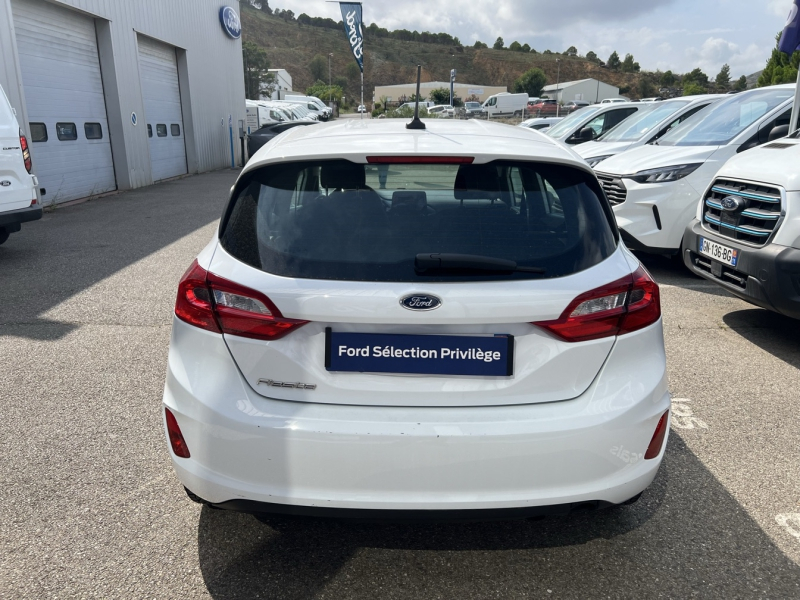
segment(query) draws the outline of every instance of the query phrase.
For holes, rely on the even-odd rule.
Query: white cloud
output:
[[[767,12],[772,15],[785,18],[789,15],[789,11],[791,7],[791,0],[769,0],[767,3]]]
[[[708,37],[699,48],[691,47],[686,49],[685,53],[687,58],[697,67],[699,67],[712,78],[718,73],[724,63],[731,67],[732,74],[749,74],[763,68],[764,62],[770,51],[770,47],[762,47],[754,43],[749,44],[743,48],[731,41],[721,38]]]

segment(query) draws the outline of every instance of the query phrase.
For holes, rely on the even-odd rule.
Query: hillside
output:
[[[582,58],[551,54],[537,54],[488,49],[480,49],[371,37],[365,31],[365,100],[371,100],[375,85],[388,85],[412,82],[416,76],[416,65],[421,63],[423,81],[448,81],[451,68],[457,69],[457,80],[469,84],[506,86],[511,89],[516,78],[528,69],[539,67],[546,73],[548,84],[556,83],[558,67],[555,58],[560,58],[560,81],[578,80],[591,77],[630,91],[626,94],[636,98],[639,81],[646,74],[617,72],[599,66]],[[266,14],[241,3],[243,40],[256,43],[267,51],[272,68],[285,68],[292,76],[294,89],[303,91],[314,82],[308,66],[315,55],[326,57],[333,52],[331,65],[332,78],[347,77],[345,96],[352,98],[359,93],[358,70],[348,66],[355,65],[343,31],[305,25]]]

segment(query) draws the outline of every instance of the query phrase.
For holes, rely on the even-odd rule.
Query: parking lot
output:
[[[656,481],[636,504],[614,510],[538,520],[472,524],[410,525],[300,521],[265,524],[251,516],[202,508],[188,500],[172,471],[161,423],[161,401],[176,283],[195,255],[211,239],[235,173],[227,170],[173,181],[49,212],[0,247],[0,481],[0,598],[80,597],[159,598],[487,598],[800,597],[800,487],[797,476],[800,439],[800,323],[753,307],[690,275],[678,262],[651,257],[643,259],[661,286],[674,422],[666,457]]]

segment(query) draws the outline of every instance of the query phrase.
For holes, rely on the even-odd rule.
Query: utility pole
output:
[[[557,66],[557,79],[556,94],[557,110],[556,117],[558,117],[560,108],[559,100],[560,92],[559,88],[560,80],[560,59],[556,58]]]
[[[332,102],[332,97],[331,82],[332,84],[331,75],[331,63],[332,53],[329,53],[328,57],[329,69],[329,104],[333,103]]]

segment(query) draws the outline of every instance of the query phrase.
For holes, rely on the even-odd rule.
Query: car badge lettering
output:
[[[728,212],[735,212],[744,207],[743,199],[735,196],[727,196],[721,200],[721,205],[723,209]]]
[[[317,384],[309,384],[298,382],[283,382],[270,379],[258,379],[258,385],[267,385],[267,386],[284,388],[293,389],[314,390],[317,388]]]
[[[434,310],[440,307],[442,303],[441,299],[433,295],[419,294],[407,295],[400,300],[400,305],[409,310],[424,311]]]

